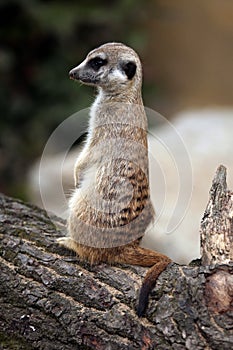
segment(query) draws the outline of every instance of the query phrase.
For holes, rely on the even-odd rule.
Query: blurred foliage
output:
[[[2,0],[0,6],[0,73],[1,77],[0,98],[0,190],[8,194],[25,198],[26,194],[27,170],[35,158],[40,156],[47,139],[59,123],[73,113],[89,105],[93,99],[93,91],[87,87],[85,89],[73,84],[68,78],[68,71],[79,63],[90,50],[105,42],[112,41],[121,41],[132,46],[138,51],[142,51],[146,42],[142,24],[146,21],[145,2],[129,0],[96,1],[92,0],[73,1],[11,0]]]

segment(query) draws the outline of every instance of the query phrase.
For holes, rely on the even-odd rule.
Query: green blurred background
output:
[[[226,0],[169,1],[163,0],[141,1],[125,0],[97,1],[87,0],[83,1],[1,0],[0,9],[0,191],[27,200],[27,172],[34,160],[40,157],[47,139],[55,128],[66,118],[73,113],[90,105],[94,97],[93,89],[75,84],[68,79],[68,71],[78,64],[90,50],[107,41],[120,41],[134,48],[142,58],[144,70],[144,82],[143,93],[146,106],[155,109],[169,118],[176,112],[186,108],[213,105],[232,105],[233,81],[232,77],[233,37],[233,2]]]

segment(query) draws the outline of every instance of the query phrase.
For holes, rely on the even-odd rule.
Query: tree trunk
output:
[[[212,208],[209,202],[202,223],[201,230],[203,258],[203,266],[192,264],[188,266],[180,266],[173,264],[160,276],[153,291],[145,318],[137,318],[135,311],[135,306],[142,279],[148,269],[131,266],[111,266],[103,264],[94,267],[79,261],[74,254],[56,244],[56,238],[64,235],[65,222],[55,216],[51,218],[46,212],[34,206],[0,195],[0,253],[0,350],[22,349],[61,350],[85,349],[110,350],[157,349],[161,350],[176,349],[205,349],[228,350],[233,347],[233,281],[232,244],[232,203],[233,193],[229,191],[224,183],[225,168],[219,168],[212,186],[211,194]],[[214,243],[213,235],[218,237],[216,241],[221,247]],[[210,266],[210,262],[219,264]]]

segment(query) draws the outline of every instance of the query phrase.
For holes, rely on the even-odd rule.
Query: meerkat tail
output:
[[[117,263],[123,263],[135,265],[139,265],[145,267],[150,267],[156,265],[161,262],[164,261],[164,262],[171,261],[167,256],[162,254],[158,252],[147,249],[135,244],[130,244],[122,247],[122,252],[120,255],[116,255],[114,261]]]
[[[151,292],[155,285],[156,281],[158,277],[166,268],[171,261],[171,259],[164,255],[155,251],[150,250],[139,246],[126,246],[123,250],[123,254],[116,256],[116,262],[121,263],[125,263],[134,265],[138,265],[146,267],[148,266],[152,267],[148,271],[145,277],[140,290],[139,295],[139,299],[137,309],[137,314],[140,318],[144,314],[147,307],[150,292]]]
[[[142,317],[144,314],[148,304],[149,296],[151,292],[155,285],[156,281],[160,274],[164,271],[171,261],[168,257],[167,260],[162,260],[151,267],[148,271],[145,277],[140,290],[139,294],[139,298],[136,312],[139,317]]]

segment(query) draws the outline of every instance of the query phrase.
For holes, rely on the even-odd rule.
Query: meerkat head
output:
[[[107,43],[90,52],[82,63],[70,71],[69,74],[71,79],[77,80],[85,84],[99,87],[104,90],[112,92],[115,91],[119,92],[122,91],[127,90],[136,85],[139,89],[141,85],[142,77],[142,70],[140,60],[134,50],[120,43]]]

